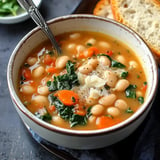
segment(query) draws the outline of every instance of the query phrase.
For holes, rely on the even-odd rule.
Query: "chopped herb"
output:
[[[104,116],[114,119],[113,118],[113,116],[108,114]]]
[[[125,79],[128,75],[128,74],[127,70],[126,72],[122,72],[120,76],[120,77]]]
[[[134,111],[129,107],[126,111],[126,113],[134,113]]]
[[[20,84],[22,85],[26,79],[23,75],[20,77]]]
[[[28,68],[29,67],[31,66],[27,63],[24,63],[24,67]]]
[[[131,98],[135,99],[136,97],[136,90],[137,86],[135,85],[129,85],[129,86],[125,91],[126,96],[127,98]]]
[[[110,85],[109,87],[106,83],[104,86],[106,90],[109,90],[110,89]],[[102,91],[103,91],[103,90],[102,89]]]
[[[54,76],[54,80],[52,81],[48,81],[47,84],[48,88],[49,86],[49,91],[53,91],[66,89],[69,90],[74,86],[79,85],[79,83],[77,75],[75,72],[74,65],[75,64],[70,61],[68,61],[66,65],[67,73],[67,74],[56,76]]]
[[[140,96],[139,98],[138,96],[138,100],[140,104],[143,104],[144,102],[144,97]]]
[[[147,85],[147,82],[142,83],[145,85]]]
[[[48,113],[44,114],[45,115],[40,115],[40,113],[39,112],[35,112],[35,116],[39,118],[40,119],[44,120],[44,121],[48,122],[52,120],[52,116]]]
[[[137,75],[138,80],[140,77],[140,75]]]
[[[26,107],[31,104],[31,102],[26,101],[23,103]]]
[[[50,54],[48,55],[53,56],[54,54],[54,52],[50,50],[49,52],[47,49],[46,54]]]
[[[88,43],[85,45],[89,46],[92,46],[92,43]]]
[[[72,102],[76,102],[76,101],[75,97],[72,97]]]
[[[124,68],[127,67],[123,64],[117,61],[112,59],[109,55],[105,54],[99,54],[96,56],[106,56],[111,62],[111,67],[118,68]]]

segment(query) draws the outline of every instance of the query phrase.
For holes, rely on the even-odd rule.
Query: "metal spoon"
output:
[[[21,6],[23,8],[27,11],[30,16],[34,21],[41,29],[46,35],[50,40],[56,53],[59,55],[61,54],[61,49],[57,43],[53,34],[45,21],[38,9],[35,5],[32,0],[17,0],[18,2]]]

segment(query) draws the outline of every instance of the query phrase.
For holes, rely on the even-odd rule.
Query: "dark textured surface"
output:
[[[28,20],[22,23],[6,25],[7,24],[0,24],[0,160],[60,160],[47,151],[40,145],[35,141],[24,126],[11,102],[8,90],[6,76],[7,64],[10,56],[15,46],[26,33],[36,26],[32,20]],[[88,151],[78,151],[57,147],[58,149],[67,151],[76,157],[81,160],[124,160],[122,159],[131,160],[160,160],[160,103],[159,99],[160,95],[159,91],[152,108],[144,122],[141,125],[134,133],[127,138],[120,142],[114,145],[104,148],[96,150]],[[81,0],[44,0],[40,9],[46,20],[48,20],[55,17],[72,13],[72,12],[80,1]],[[79,8],[77,11],[80,12]]]

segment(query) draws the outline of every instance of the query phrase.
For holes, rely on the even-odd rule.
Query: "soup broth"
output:
[[[19,96],[24,105],[37,117],[47,122],[57,126],[70,129],[85,130],[89,130],[100,129],[110,127],[125,120],[134,114],[143,103],[145,100],[145,93],[147,88],[147,84],[144,70],[139,60],[133,50],[128,46],[122,42],[107,35],[101,33],[80,31],[78,32],[72,32],[61,34],[56,37],[57,41],[62,49],[62,55],[57,58],[49,42],[45,42],[33,50],[26,59],[20,69],[18,86],[19,90]]]

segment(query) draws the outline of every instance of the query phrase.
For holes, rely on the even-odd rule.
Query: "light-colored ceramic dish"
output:
[[[26,11],[23,10],[25,9],[20,8],[18,11],[16,16],[10,15],[12,14],[2,17],[1,15],[0,18],[0,23],[5,24],[12,24],[21,22],[26,20],[30,17]],[[38,7],[40,7],[42,0],[33,0],[34,4]]]
[[[23,62],[32,49],[41,43],[46,40],[46,38],[39,28],[35,28],[22,39],[16,47],[13,52],[9,60],[7,73],[8,83],[10,93],[13,103],[23,122],[31,128],[35,132],[40,136],[48,141],[65,147],[77,149],[90,149],[99,148],[113,144],[123,139],[129,135],[139,126],[146,116],[150,109],[155,96],[158,80],[157,66],[151,52],[147,46],[141,38],[134,32],[123,25],[111,20],[98,17],[90,15],[68,15],[70,16],[65,16],[54,19],[48,22],[51,29],[55,35],[66,32],[80,30],[100,32],[110,35],[122,41],[131,47],[137,54],[141,61],[146,72],[148,88],[147,93],[146,100],[139,110],[135,113],[128,119],[119,124],[112,127],[100,130],[84,131],[79,131],[60,128],[47,123],[41,120],[36,117],[24,106],[20,100],[17,95],[17,83],[18,71]]]

